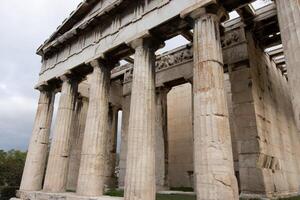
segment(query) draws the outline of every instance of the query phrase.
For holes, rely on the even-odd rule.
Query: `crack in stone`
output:
[[[214,179],[223,185],[227,187],[231,188],[231,184],[225,182],[224,180],[220,179],[215,175],[214,176],[213,175]]]

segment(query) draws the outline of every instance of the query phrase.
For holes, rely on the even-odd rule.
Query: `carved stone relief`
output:
[[[193,53],[192,48],[191,46],[187,46],[187,48],[182,49],[178,51],[172,52],[170,54],[164,55],[158,58],[156,62],[156,71],[160,71],[165,69],[171,67],[191,61],[193,58]]]

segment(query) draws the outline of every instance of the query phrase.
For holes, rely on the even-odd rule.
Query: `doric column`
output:
[[[32,134],[29,146],[24,169],[21,183],[20,190],[31,191],[37,191],[42,189],[42,183],[44,175],[47,155],[47,152],[49,141],[50,128],[53,114],[54,100],[54,92],[50,90],[49,91],[41,88],[40,90],[40,94],[37,111],[36,115]]]
[[[115,174],[116,160],[117,137],[117,130],[118,112],[118,108],[115,106],[111,105],[110,107],[109,105],[108,123],[107,130],[106,152],[106,156],[105,161],[106,159],[105,168],[105,183],[104,183],[106,188],[115,188],[116,186],[116,178]]]
[[[105,178],[104,175],[104,170],[106,150],[107,129],[108,123],[108,112],[109,104],[108,104],[110,80],[110,67],[103,61],[96,60],[91,62],[93,68],[93,72],[91,76],[90,85],[89,105],[88,109],[86,125],[84,135],[80,166],[77,189],[77,193],[80,195],[89,196],[99,196],[103,195],[104,183]]]
[[[67,190],[74,191],[76,191],[80,162],[83,137],[85,126],[87,114],[88,104],[88,98],[80,96],[77,101],[76,104],[75,112],[73,129],[71,135],[71,145],[70,156],[68,173]]]
[[[194,169],[195,171],[197,200],[220,199],[225,199],[238,200],[238,191],[236,178],[234,174],[233,158],[232,151],[228,112],[224,87],[224,81],[223,62],[219,28],[220,24],[218,15],[210,14],[200,9],[199,13],[193,13],[194,23],[194,65],[193,82],[194,134]]]
[[[300,0],[276,0],[281,36],[284,50],[284,53],[286,57],[287,68],[290,88],[292,100],[294,111],[295,120],[297,124],[298,129],[300,130],[300,92],[299,88],[300,82],[299,76],[300,77],[300,43]]]
[[[156,184],[157,190],[165,190],[168,186],[168,140],[167,119],[167,95],[169,91],[169,88],[160,88],[157,90],[156,97],[156,137],[155,135],[156,141],[155,147],[156,151],[155,153],[156,159],[155,158],[156,167]]]
[[[53,138],[51,144],[50,151],[46,173],[44,185],[44,191],[51,192],[65,192],[66,188],[68,169],[69,158],[70,154],[70,137],[72,129],[73,116],[78,85],[78,80],[74,80],[66,76],[62,76],[61,78],[63,82],[62,85],[61,94],[56,119]]]
[[[135,50],[135,56],[133,78],[132,83],[131,102],[129,123],[128,136],[128,144],[127,159],[125,181],[125,200],[154,200],[156,191],[155,186],[155,119],[156,115],[155,98],[155,50],[150,39],[138,39],[131,43],[131,45]]]
[[[122,102],[122,115],[121,134],[121,143],[120,150],[119,167],[118,186],[120,188],[124,188],[125,184],[126,165],[126,161],[128,142],[128,132],[129,120],[130,110],[131,94],[124,96]]]

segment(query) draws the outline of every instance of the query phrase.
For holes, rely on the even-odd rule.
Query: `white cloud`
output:
[[[3,92],[4,91],[7,89],[7,85],[3,83],[0,83],[0,88]]]
[[[0,0],[0,18],[2,19],[0,23],[0,72],[1,76],[0,81],[0,149],[6,149],[15,148],[25,150],[30,136],[37,105],[38,93],[33,88],[37,81],[40,68],[40,57],[35,54],[36,50],[43,41],[49,37],[69,14],[77,7],[81,0],[25,0]]]

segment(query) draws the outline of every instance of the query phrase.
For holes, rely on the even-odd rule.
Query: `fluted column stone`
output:
[[[45,179],[44,186],[44,191],[51,192],[62,192],[66,191],[67,178],[68,172],[68,168],[70,153],[70,137],[72,129],[74,112],[75,105],[78,85],[78,80],[71,79],[70,77],[64,76],[60,78],[63,80],[60,99],[58,108],[54,130],[53,138],[51,144],[48,162]]]
[[[284,52],[286,59],[288,76],[294,112],[294,117],[298,128],[300,131],[300,92],[299,88],[300,82],[300,68],[299,70],[300,62],[300,4],[300,0],[276,0],[278,14],[278,18],[279,22],[281,35]]]
[[[128,136],[128,145],[126,169],[125,182],[125,200],[154,200],[156,191],[155,182],[155,119],[156,115],[155,96],[155,47],[153,47],[150,39],[138,39],[131,43],[131,45],[135,50],[135,55],[131,97],[131,102],[129,123]]]
[[[168,186],[168,133],[167,126],[168,128],[167,121],[167,95],[170,89],[166,88],[159,88],[157,92],[156,99],[156,137],[155,151],[156,161],[156,186],[157,190],[165,190]]]
[[[222,51],[220,41],[219,27],[220,23],[217,14],[200,13],[194,16],[194,62],[193,85],[194,131],[194,169],[195,171],[197,200],[216,200],[223,199],[238,200],[238,190],[236,178],[234,174],[233,158],[232,151],[228,112],[224,87],[224,79]]]
[[[20,190],[29,191],[37,191],[42,189],[42,182],[44,177],[49,141],[50,130],[53,113],[54,103],[54,97],[55,95],[53,91],[49,90],[41,89],[40,91],[40,95],[32,133],[27,155],[24,169],[21,183]]]
[[[71,148],[70,153],[69,168],[68,173],[67,190],[72,191],[76,191],[79,171],[80,162],[83,139],[83,138],[85,126],[87,114],[88,104],[88,99],[85,97],[79,97],[76,103],[76,104],[73,129],[71,135]]]
[[[105,169],[106,143],[107,137],[108,115],[109,104],[108,103],[110,83],[110,67],[103,61],[96,60],[91,62],[93,68],[93,72],[91,76],[90,85],[89,105],[88,109],[86,125],[84,135],[80,166],[77,189],[77,193],[80,195],[89,196],[102,196],[104,187],[105,175]]]
[[[125,184],[126,165],[128,144],[128,130],[129,122],[130,108],[131,98],[131,94],[128,95],[123,97],[122,104],[122,115],[121,134],[121,141],[119,159],[119,166],[118,187],[120,188],[124,188]]]
[[[115,188],[116,186],[116,181],[117,183],[115,172],[116,164],[117,136],[117,132],[118,112],[118,108],[115,106],[111,105],[110,107],[109,105],[108,123],[107,130],[106,152],[106,156],[105,161],[106,159],[105,166],[105,187],[108,188]]]

